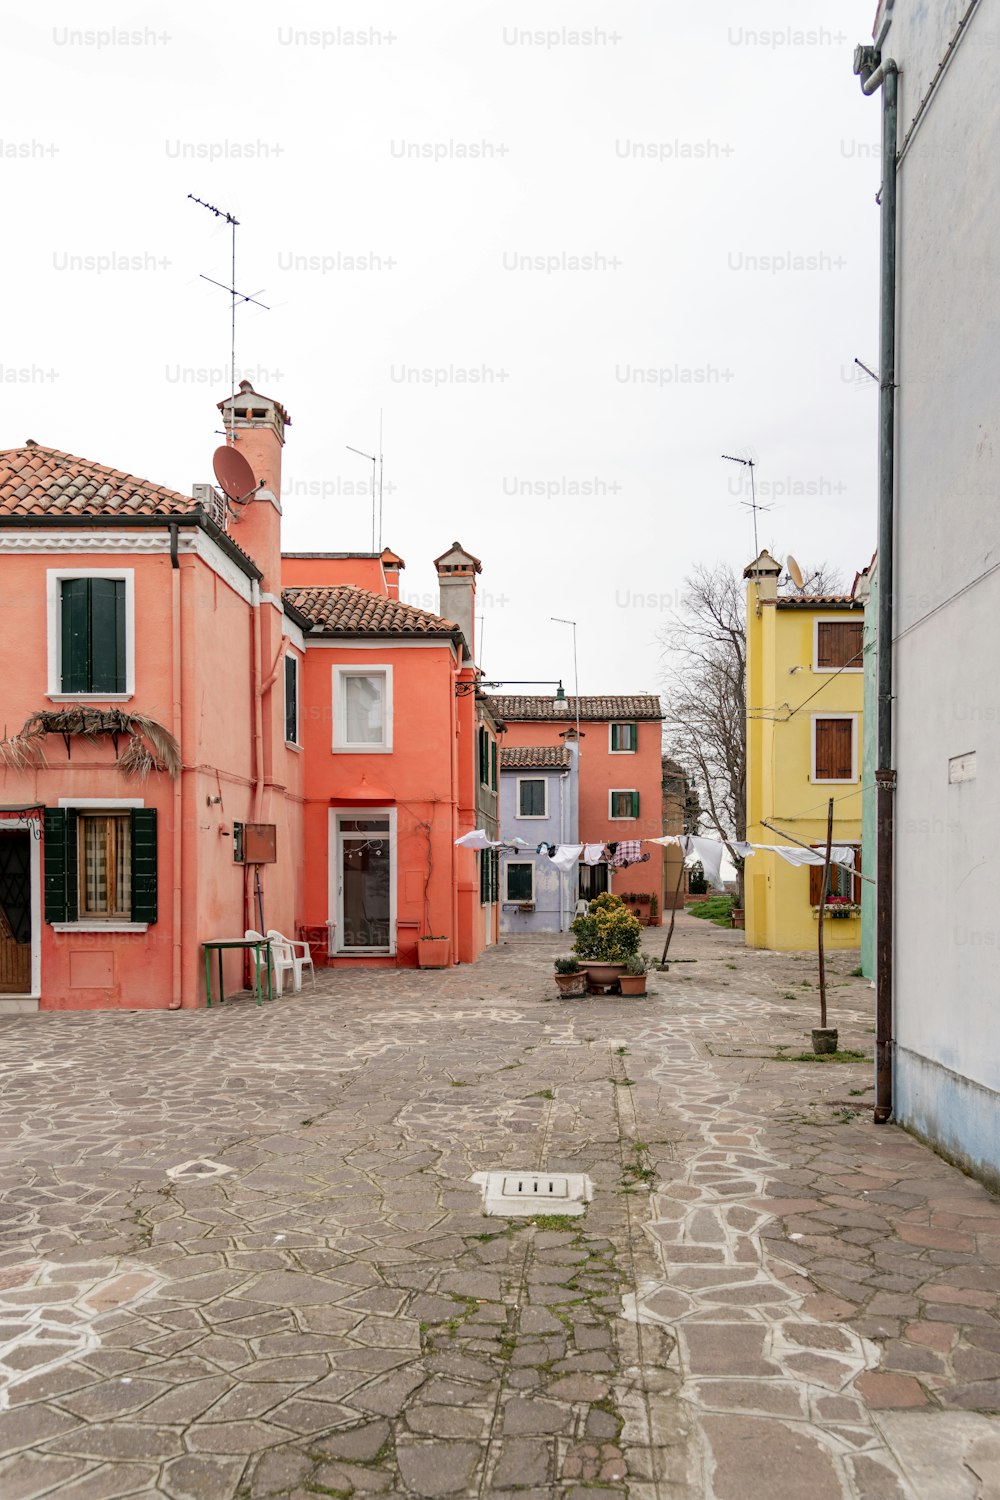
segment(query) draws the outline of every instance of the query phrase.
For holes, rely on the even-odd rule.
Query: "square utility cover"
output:
[[[482,1185],[484,1212],[489,1215],[523,1217],[541,1214],[581,1215],[593,1194],[593,1185],[587,1175],[530,1172],[500,1171],[474,1174],[472,1181]]]

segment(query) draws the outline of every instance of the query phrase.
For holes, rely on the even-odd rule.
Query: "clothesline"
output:
[[[505,848],[520,852],[547,853],[556,869],[568,872],[583,858],[585,864],[592,865],[607,862],[614,868],[627,868],[634,863],[645,862],[651,856],[634,853],[642,843],[680,847],[685,863],[696,862],[701,864],[707,881],[718,889],[725,889],[720,867],[728,846],[720,841],[692,835],[664,835],[660,837],[617,842],[609,859],[607,853],[611,846],[602,843],[562,845],[543,843],[534,847],[521,840],[490,840],[484,830],[475,830],[455,840],[456,846],[479,850]],[[741,859],[761,852],[775,854],[794,867],[825,864],[825,851],[805,847],[799,844],[785,845],[754,844],[744,841],[730,841],[728,847]],[[834,844],[831,850],[831,862],[853,871],[855,864],[854,845]],[[618,859],[624,849],[626,857]]]

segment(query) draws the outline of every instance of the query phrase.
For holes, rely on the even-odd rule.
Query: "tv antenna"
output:
[[[378,552],[382,551],[383,474],[383,455],[382,451],[383,417],[382,411],[380,407],[379,420],[379,432],[378,453],[370,455],[350,445],[345,445],[346,449],[371,462],[373,466],[372,485],[372,553],[376,552],[376,505],[377,511]]]
[[[204,201],[189,193],[188,199],[205,208],[215,216],[231,226],[231,285],[226,285],[202,273],[201,278],[229,293],[231,297],[231,335],[230,344],[231,360],[230,367],[232,395],[237,395],[235,357],[236,308],[238,303],[251,303],[265,310],[270,310],[266,305],[259,302],[257,293],[245,295],[236,289],[236,230],[240,222],[230,212]],[[233,412],[230,430],[227,434],[227,441],[234,441],[235,412]]]
[[[756,501],[754,475],[755,461],[751,458],[745,458],[722,454],[722,458],[727,461],[738,463],[749,469],[752,499],[749,503],[744,501],[738,502],[746,508],[751,508],[753,515],[753,523],[755,558],[760,556],[757,526],[757,511],[765,512],[773,509],[773,505],[759,505]]]

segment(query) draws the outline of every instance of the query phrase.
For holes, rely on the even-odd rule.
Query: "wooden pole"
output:
[[[678,900],[685,869],[685,854],[682,846],[678,845],[678,850],[680,857],[679,870],[677,884],[675,889],[670,922],[661,959],[661,964],[666,962],[674,927]]]
[[[830,798],[828,806],[827,835],[821,901],[818,922],[818,955],[820,998],[820,1024],[822,1030],[827,1027],[826,981],[824,942],[824,918],[828,895],[832,848],[832,839],[834,812],[834,799]]]

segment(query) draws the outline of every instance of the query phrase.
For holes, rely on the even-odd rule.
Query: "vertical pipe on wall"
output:
[[[880,358],[878,552],[876,783],[877,787],[876,910],[876,1098],[873,1120],[882,1124],[891,1118],[893,1102],[893,886],[895,771],[893,767],[892,722],[892,668],[894,529],[894,472],[897,191],[898,71],[895,61],[881,58],[874,49],[862,47],[855,54],[855,73],[861,77],[863,93],[870,96],[882,88],[882,156],[880,274]]]
[[[181,768],[173,783],[172,867],[172,974],[171,997],[168,1008],[175,1011],[182,1007],[182,935],[183,792],[182,690],[181,581],[178,552],[178,527],[170,525],[171,595],[172,732],[181,754]]]

